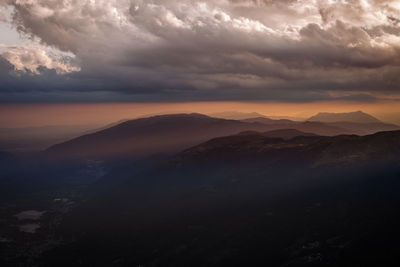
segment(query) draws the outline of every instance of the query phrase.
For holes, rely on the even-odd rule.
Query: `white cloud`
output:
[[[43,48],[39,47],[8,46],[0,44],[0,55],[13,65],[16,70],[24,72],[28,71],[34,74],[40,74],[39,68],[43,67],[51,70],[55,70],[59,74],[64,74],[79,71],[80,68],[71,64],[71,58],[68,56],[52,53]]]

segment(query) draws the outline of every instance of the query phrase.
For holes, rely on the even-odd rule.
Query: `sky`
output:
[[[159,109],[192,103],[202,106],[206,103],[262,103],[271,107],[279,103],[290,110],[302,107],[305,114],[318,105],[325,111],[336,108],[346,110],[351,107],[369,110],[395,122],[400,111],[400,24],[400,1],[396,0],[221,0],[186,0],[0,0],[0,103],[1,107],[30,107],[44,105],[94,105],[107,104],[115,107],[115,103],[134,103],[153,107],[151,103],[159,103]],[[287,115],[294,112],[282,110]]]

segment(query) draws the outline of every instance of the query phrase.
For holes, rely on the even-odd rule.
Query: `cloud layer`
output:
[[[297,0],[216,0],[212,1],[142,0],[0,0],[0,6],[12,8],[12,17],[8,20],[24,38],[28,38],[41,45],[13,47],[2,45],[0,49],[4,62],[0,64],[4,70],[2,79],[8,81],[0,86],[0,94],[5,101],[115,101],[173,101],[196,100],[270,100],[298,102],[337,99],[360,101],[375,101],[400,98],[400,5],[398,1],[378,0]]]

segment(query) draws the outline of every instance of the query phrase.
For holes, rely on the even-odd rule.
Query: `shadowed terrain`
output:
[[[61,232],[66,236],[75,236],[71,244],[49,252],[44,260],[51,263],[59,257],[70,258],[69,264],[77,263],[71,257],[78,246],[80,260],[87,263],[91,262],[120,265],[140,264],[154,266],[236,266],[265,264],[271,266],[352,266],[357,263],[367,266],[394,263],[398,257],[392,247],[400,236],[395,225],[400,222],[396,211],[400,206],[398,194],[400,169],[400,130],[365,136],[345,135],[332,137],[310,136],[297,136],[289,139],[269,137],[262,133],[242,133],[238,135],[216,138],[167,158],[152,160],[148,168],[139,168],[134,163],[112,172],[96,184],[97,192],[89,201],[78,208],[66,219]],[[99,257],[91,252],[94,243],[97,251],[104,253],[111,247],[115,248],[111,256]]]
[[[400,236],[398,210],[400,206],[400,131],[386,131],[368,135],[342,134],[330,136],[299,129],[316,129],[321,132],[336,129],[330,123],[314,122],[290,122],[277,120],[271,124],[218,119],[196,114],[179,114],[151,117],[123,122],[54,146],[47,151],[17,155],[6,152],[0,152],[1,189],[0,206],[0,262],[2,266],[258,266],[393,266],[397,261],[396,243]]]

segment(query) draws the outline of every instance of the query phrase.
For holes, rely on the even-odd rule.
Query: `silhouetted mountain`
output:
[[[381,123],[381,121],[372,116],[361,111],[355,111],[357,112],[341,113],[331,113],[321,112],[316,115],[309,118],[308,121],[313,121],[326,122],[330,123],[333,122],[343,122],[364,123]]]
[[[299,136],[317,136],[316,134],[310,133],[306,133],[299,131],[295,129],[277,129],[279,130],[274,130],[262,133],[254,131],[247,131],[239,133],[238,135],[244,136],[245,135],[250,135],[267,137],[271,138],[275,138],[290,139]]]
[[[327,123],[327,124],[345,129],[352,133],[360,135],[365,135],[383,131],[393,131],[400,130],[400,126],[392,124],[382,123],[383,122],[377,123],[365,123],[343,122],[333,122],[331,123]]]
[[[285,119],[293,121],[305,121],[308,119],[304,117],[292,116],[284,116],[270,115],[266,116],[271,119],[279,120],[280,119]]]
[[[240,121],[247,122],[260,123],[264,124],[269,125],[271,130],[290,129],[295,129],[301,132],[306,132],[324,136],[331,136],[343,134],[356,134],[357,132],[350,130],[339,125],[335,125],[326,123],[318,122],[309,122],[311,121],[302,122],[294,121],[286,119],[272,119],[265,117],[258,117],[252,118],[242,120]]]
[[[348,131],[335,126],[328,125],[318,122],[308,122],[293,124],[280,123],[274,124],[266,124],[255,122],[247,122],[214,118],[199,114],[174,114],[170,115],[163,115],[126,121],[110,128],[94,133],[85,135],[51,147],[47,151],[48,153],[62,157],[77,158],[96,158],[101,159],[127,156],[140,157],[154,154],[175,152],[215,137],[228,135],[250,130],[263,132],[273,130],[290,128],[305,132],[321,135],[335,135],[348,133]]]
[[[295,129],[302,132],[312,133],[317,135],[326,136],[331,136],[343,134],[355,134],[356,132],[334,125],[329,124],[320,122],[312,122],[308,121],[304,122],[296,122],[288,120],[275,120],[260,118],[256,118],[254,119],[243,120],[249,122],[262,123],[269,126],[269,130],[290,129]]]
[[[255,122],[267,124],[296,124],[296,122],[286,119],[272,119],[265,117],[255,117],[253,118],[244,119],[241,121],[248,122]]]
[[[303,132],[312,133],[319,135],[328,136],[333,136],[343,134],[351,134],[352,132],[346,129],[319,122],[311,122],[307,121],[305,122],[299,123],[296,125],[291,124],[287,125],[283,125],[279,128],[281,129],[288,128],[296,129]]]
[[[318,113],[320,114],[309,119],[307,122],[300,122],[283,119],[276,120],[264,117],[253,118],[241,120],[247,122],[256,122],[265,124],[269,125],[273,125],[277,128],[295,128],[304,131],[312,132],[320,135],[324,135],[328,136],[342,134],[355,134],[362,135],[371,134],[382,131],[389,131],[400,130],[400,126],[385,123],[381,122],[370,122],[372,123],[364,122],[352,122],[344,121],[328,122],[319,121],[318,117],[322,119],[329,117],[333,121],[337,120],[333,117],[338,114],[332,114],[328,116],[323,115],[329,113]],[[352,114],[350,113],[339,113],[338,119],[351,119],[347,114]],[[333,127],[331,132],[327,127]],[[340,116],[344,114],[347,116]],[[359,112],[354,112],[357,114]],[[318,115],[322,114],[321,116]]]
[[[179,154],[176,158],[180,161],[190,160],[190,162],[197,161],[213,160],[223,161],[228,158],[243,157],[261,157],[268,156],[273,161],[293,159],[303,160],[307,158],[309,164],[314,165],[341,163],[349,164],[349,163],[383,159],[386,160],[397,160],[400,153],[400,131],[395,131],[381,132],[370,135],[363,136],[351,135],[342,135],[330,137],[325,137],[302,133],[295,130],[281,130],[264,133],[246,132],[237,135],[215,138],[186,150]],[[285,134],[289,139],[285,141]]]
[[[121,120],[111,123],[108,124],[97,128],[92,129],[83,133],[84,134],[89,134],[104,130],[115,126],[124,122],[128,121],[130,119],[121,119]]]
[[[268,116],[255,112],[245,112],[229,111],[227,112],[223,112],[213,113],[209,114],[210,116],[220,118],[229,119],[242,120],[256,118],[263,118],[275,120],[280,120],[299,121],[304,121],[307,119],[305,118],[289,116],[273,116],[275,115]]]
[[[267,125],[255,123],[246,123],[238,121],[213,118],[199,114],[174,114],[170,115],[163,115],[126,121],[110,128],[94,133],[85,135],[51,147],[46,152],[63,157],[92,158],[109,158],[129,155],[134,157],[137,156],[145,156],[160,153],[168,153],[173,152],[217,136],[222,136],[236,133],[247,130],[251,130],[264,131],[269,129]]]
[[[263,132],[263,136],[272,138],[276,138],[291,139],[298,136],[316,136],[316,134],[312,133],[308,133],[304,132],[294,129],[280,129],[278,130],[269,131],[264,133]]]
[[[240,120],[260,117],[265,117],[265,116],[256,112],[249,112],[249,113],[233,111],[227,111],[229,112],[225,112],[213,113],[209,115],[212,117],[227,119]]]

